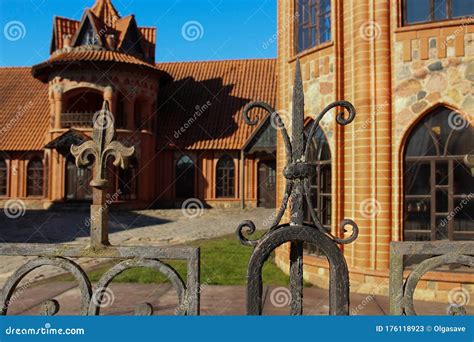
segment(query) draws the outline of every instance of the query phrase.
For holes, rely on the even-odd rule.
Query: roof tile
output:
[[[242,115],[244,106],[252,101],[265,101],[274,107],[276,100],[275,59],[250,59],[248,60],[234,60],[195,62],[160,63],[156,66],[170,74],[175,80],[158,91],[158,127],[159,146],[177,147],[191,149],[241,149],[258,126],[250,126],[245,123]],[[250,115],[258,115],[262,121],[269,115],[265,111],[255,110]]]
[[[15,151],[42,150],[45,143],[45,135],[49,126],[50,107],[48,99],[48,84],[45,84],[34,78],[29,67],[23,67],[19,68],[0,68],[0,92],[1,96],[0,117],[0,150],[7,151]]]

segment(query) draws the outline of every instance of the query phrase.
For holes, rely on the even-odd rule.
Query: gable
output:
[[[119,48],[122,52],[129,54],[140,55],[140,56],[144,55],[143,50],[141,44],[141,34],[139,30],[135,20],[133,16],[132,17],[120,43]]]

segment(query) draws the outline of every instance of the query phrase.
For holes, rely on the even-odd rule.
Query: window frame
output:
[[[300,0],[294,0],[293,3],[294,22],[293,29],[293,47],[295,55],[299,55],[304,53],[308,51],[330,43],[332,39],[332,28],[333,24],[332,19],[332,0],[328,0],[329,2],[329,12],[320,13],[320,5],[322,0],[307,0],[309,3],[309,19],[306,25],[302,24],[300,25],[300,21],[304,16],[298,12],[299,4],[298,4]],[[308,30],[309,34],[313,28],[315,29],[316,41],[314,45],[311,43],[312,37],[311,33],[308,35],[309,44],[304,48],[299,48],[300,27],[304,30]],[[320,21],[322,17],[327,16],[325,15],[329,15],[330,21],[328,29],[329,39],[321,42]],[[312,22],[312,14],[311,9],[313,6],[316,7],[316,19],[315,24],[311,24]],[[298,13],[298,16],[295,14]]]
[[[430,0],[430,20],[427,20],[409,23],[407,21],[407,0],[400,0],[401,8],[401,27],[409,27],[419,25],[424,25],[437,23],[448,22],[458,20],[464,20],[471,17],[474,17],[474,13],[470,15],[452,17],[452,0],[446,0],[446,13],[447,19],[435,19],[434,13],[434,6],[435,0]]]
[[[216,163],[215,174],[215,197],[219,199],[235,198],[236,194],[236,172],[235,161],[233,157],[229,154],[225,154],[220,156]],[[219,173],[220,171],[220,163],[223,162],[227,162],[227,161],[232,163],[231,167],[225,166],[222,171],[226,171],[224,175],[220,177]],[[219,195],[219,184],[221,179],[227,179],[224,186],[225,190]],[[229,180],[231,171],[233,171],[233,176]]]
[[[26,197],[39,198],[40,198],[44,197],[45,189],[45,168],[43,159],[37,156],[35,156],[28,160],[28,162],[26,168],[26,181],[25,183]],[[42,176],[37,179],[39,180],[41,185],[41,189],[40,194],[36,194],[35,192],[31,193],[30,192],[30,187],[29,182],[32,177],[30,175],[30,169],[33,162],[40,162],[41,164],[41,175]],[[36,171],[38,170],[33,170]]]

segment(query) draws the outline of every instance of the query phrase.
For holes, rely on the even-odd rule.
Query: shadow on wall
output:
[[[0,243],[52,243],[71,242],[78,238],[90,236],[89,231],[90,218],[88,210],[69,212],[65,212],[45,210],[26,210],[23,215],[15,218],[7,216],[3,209],[0,215]],[[125,212],[120,212],[112,210],[109,213],[109,232],[111,233],[164,224],[171,221],[129,211]]]

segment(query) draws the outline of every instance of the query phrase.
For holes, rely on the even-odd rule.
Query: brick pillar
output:
[[[374,19],[376,24],[374,41],[375,87],[375,113],[376,117],[375,128],[375,145],[373,151],[375,154],[375,197],[379,206],[379,210],[376,217],[375,256],[375,269],[388,269],[389,265],[389,242],[391,241],[392,219],[391,187],[392,167],[391,111],[391,83],[390,14],[390,3],[386,1],[375,1]]]
[[[372,269],[387,269],[389,244],[391,233],[391,119],[390,24],[389,3],[381,0],[344,2],[344,17],[349,18],[344,24],[344,54],[346,61],[344,65],[344,85],[347,99],[352,101],[357,111],[356,119],[353,128],[348,128],[345,132],[344,160],[345,216],[354,218],[360,229],[359,237],[354,244],[346,247],[345,252],[347,258],[353,266]]]
[[[353,79],[352,100],[357,112],[356,118],[354,122],[352,141],[353,148],[348,151],[347,159],[351,160],[350,167],[350,172],[352,192],[350,197],[346,197],[345,201],[352,204],[352,213],[360,229],[359,237],[353,245],[352,264],[357,267],[370,268],[372,261],[371,247],[373,218],[361,210],[372,198],[372,179],[371,175],[373,167],[371,157],[371,136],[373,124],[372,119],[372,95],[371,90],[373,89],[371,67],[372,54],[371,47],[371,42],[361,36],[359,29],[370,21],[368,0],[347,3],[348,8],[344,11],[349,18],[352,12],[350,36],[345,38],[352,40],[353,47],[351,68],[354,72],[351,76]]]

